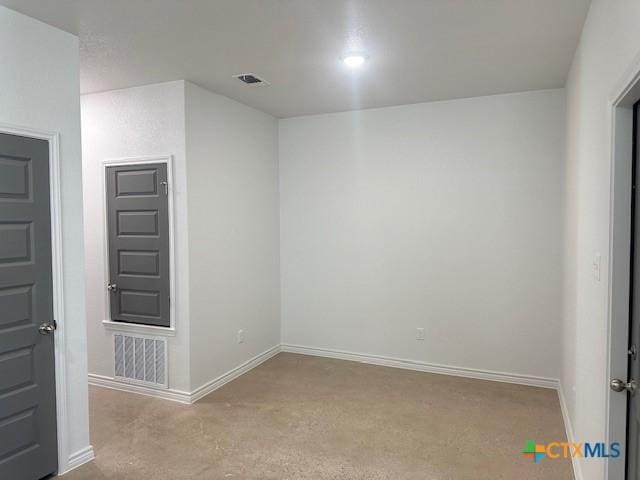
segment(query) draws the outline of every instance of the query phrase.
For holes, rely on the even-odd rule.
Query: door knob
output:
[[[38,330],[41,335],[46,335],[50,334],[55,331],[55,326],[51,324],[47,323],[43,323],[39,326]]]
[[[633,378],[630,382],[625,382],[621,380],[616,378],[617,379],[612,379],[610,383],[610,387],[613,391],[617,392],[621,392],[625,391],[633,395],[634,395],[637,387],[636,382]]]
[[[112,292],[115,292],[117,289],[117,285],[115,283],[111,283],[107,285],[107,289]]]

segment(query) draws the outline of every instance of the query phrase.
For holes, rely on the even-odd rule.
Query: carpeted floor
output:
[[[572,480],[570,460],[544,458],[538,465],[520,455],[527,438],[541,443],[566,440],[557,393],[552,390],[422,373],[322,358],[282,353],[191,406],[99,388],[90,388],[91,435],[97,459],[60,478],[64,480],[142,479],[147,480],[287,479],[434,480]]]

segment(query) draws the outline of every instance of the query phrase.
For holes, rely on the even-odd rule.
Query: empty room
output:
[[[640,480],[640,200],[636,199],[640,168],[640,1],[629,0],[0,0],[0,480],[140,480]]]

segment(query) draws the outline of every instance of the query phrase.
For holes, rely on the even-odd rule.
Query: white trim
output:
[[[545,388],[558,389],[559,381],[555,379],[517,374],[447,366],[411,360],[374,355],[362,354],[337,350],[302,346],[298,345],[283,344],[275,346],[192,391],[191,393],[171,389],[167,390],[157,389],[124,383],[109,377],[89,373],[89,384],[133,393],[138,393],[176,401],[183,403],[193,403],[259,365],[280,352],[284,352],[339,359],[396,368],[439,374]]]
[[[177,334],[175,328],[168,328],[164,327],[147,325],[118,322],[114,322],[110,320],[103,320],[102,324],[105,330],[117,333],[126,333],[138,335],[149,335],[163,337],[173,337]]]
[[[54,335],[55,375],[56,391],[57,442],[58,446],[58,472],[63,473],[68,471],[71,460],[69,449],[69,426],[67,378],[67,336],[65,320],[63,260],[62,216],[59,133],[0,123],[0,132],[10,134],[32,138],[47,140],[49,144],[50,207],[51,223],[52,270],[53,290],[53,308],[54,318],[57,323],[57,329]]]
[[[605,348],[607,365],[604,378],[594,380],[602,384],[606,415],[605,438],[607,443],[620,442],[622,455],[616,462],[605,461],[605,479],[617,480],[625,477],[627,406],[627,397],[611,391],[608,386],[610,378],[628,378],[627,364],[628,330],[630,289],[629,285],[630,263],[630,210],[631,190],[630,185],[631,169],[632,124],[633,120],[632,105],[640,99],[640,56],[638,54],[622,77],[610,98],[609,105],[610,125],[609,138],[611,159],[610,164],[610,187],[608,284],[607,333],[605,337]]]
[[[459,367],[455,367],[412,360],[370,354],[366,354],[330,349],[288,344],[282,344],[281,351],[285,352],[339,359],[389,367],[405,369],[431,373],[486,380],[545,388],[558,389],[559,381],[555,379],[517,374]]]
[[[69,459],[65,473],[77,468],[86,463],[91,461],[95,458],[95,454],[92,446],[91,445],[70,455]]]
[[[104,261],[104,274],[106,319],[102,323],[106,330],[166,336],[171,337],[176,335],[176,270],[175,247],[174,172],[173,155],[158,155],[156,156],[131,157],[103,159],[102,164],[102,180],[101,184],[103,205],[102,212],[104,216],[103,227]],[[170,328],[137,324],[129,324],[110,321],[110,295],[106,288],[109,278],[108,237],[108,224],[106,190],[106,168],[113,166],[155,164],[164,162],[167,166],[169,242],[169,258],[170,306],[169,310]],[[117,328],[118,324],[122,326]]]
[[[574,435],[574,431],[571,422],[568,409],[565,398],[563,386],[560,382],[558,386],[558,396],[562,414],[565,427],[567,441],[571,443],[577,443]],[[572,455],[571,458],[575,480],[583,480],[583,476],[579,461],[579,459]]]
[[[89,374],[88,379],[89,385],[120,391],[148,396],[177,402],[185,404],[191,404],[189,392],[174,389],[154,388],[142,385],[120,381],[111,377],[94,374]]]
[[[93,374],[88,375],[90,385],[110,389],[131,393],[144,395],[185,404],[192,404],[226,384],[251,370],[282,351],[279,344],[273,347],[201,386],[190,392],[172,389],[168,389],[154,388],[146,386],[122,381],[110,377]]]
[[[211,381],[195,389],[191,394],[191,403],[194,403],[214,391],[258,366],[279,353],[280,353],[281,349],[280,345],[277,345],[252,358],[244,363]]]

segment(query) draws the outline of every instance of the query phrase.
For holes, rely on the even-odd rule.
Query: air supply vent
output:
[[[124,381],[143,384],[150,386],[168,388],[167,375],[167,346],[166,339],[158,339],[120,334],[114,334],[114,378]]]
[[[263,79],[254,74],[250,73],[240,74],[232,76],[236,78],[246,84],[252,86],[265,86],[270,84]]]

